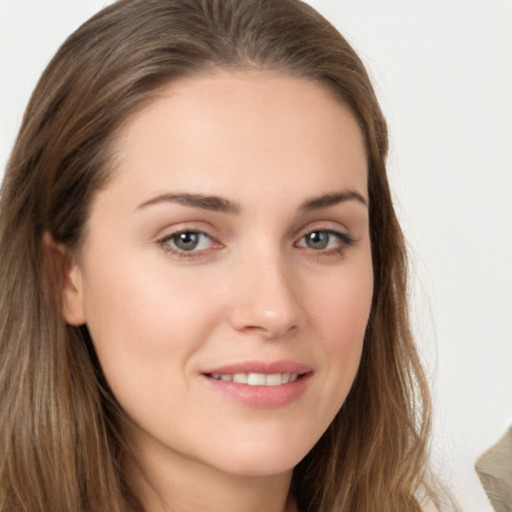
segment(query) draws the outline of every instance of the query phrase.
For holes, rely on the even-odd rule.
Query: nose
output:
[[[231,309],[230,320],[232,325],[235,330],[263,337],[267,339],[283,337],[298,329],[305,318],[305,313],[298,290],[298,282],[294,281],[292,273],[279,258],[272,258],[272,261],[250,258],[237,273],[234,283],[236,300]]]

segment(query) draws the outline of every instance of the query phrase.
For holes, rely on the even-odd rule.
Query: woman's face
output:
[[[135,425],[130,439],[142,460],[168,462],[178,467],[190,464],[238,475],[267,475],[289,472],[316,443],[344,402],[358,369],[372,297],[373,279],[368,223],[367,166],[362,135],[354,118],[323,86],[311,81],[272,72],[218,72],[172,83],[156,100],[127,120],[117,141],[114,175],[92,202],[83,248],[71,267],[65,295],[65,316],[71,324],[87,323],[104,375],[117,399]]]

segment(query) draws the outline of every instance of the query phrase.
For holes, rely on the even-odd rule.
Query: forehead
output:
[[[350,188],[360,188],[363,182],[366,193],[366,156],[363,137],[357,122],[348,109],[337,99],[329,88],[319,82],[271,71],[217,71],[179,80],[170,84],[156,96],[153,101],[127,119],[118,134],[115,145],[115,158],[114,172],[120,180],[131,179],[138,190],[149,194],[160,192],[170,183],[179,188],[200,187],[205,194],[214,184],[218,188],[224,182],[241,190],[274,181],[281,175],[307,182],[313,187],[321,180],[324,188],[339,187],[339,180],[342,175]]]

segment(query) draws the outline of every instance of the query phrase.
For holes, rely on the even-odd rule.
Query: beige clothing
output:
[[[496,512],[512,512],[512,425],[508,431],[500,441],[480,457],[477,462],[475,467],[478,475],[493,507]]]

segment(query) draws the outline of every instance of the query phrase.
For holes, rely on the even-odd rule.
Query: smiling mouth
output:
[[[209,384],[211,389],[247,406],[266,409],[283,407],[291,404],[300,398],[307,391],[314,373],[314,368],[308,365],[290,361],[263,362],[259,361],[248,361],[209,369],[201,373],[204,379]]]
[[[251,386],[278,386],[294,382],[305,375],[306,373],[301,374],[297,373],[275,373],[271,374],[257,373],[236,373],[232,374],[208,373],[206,376],[218,381],[228,382],[232,382],[240,384],[245,384]]]

